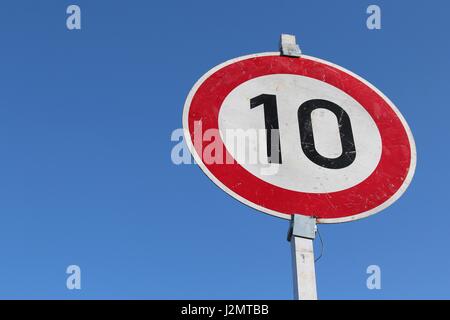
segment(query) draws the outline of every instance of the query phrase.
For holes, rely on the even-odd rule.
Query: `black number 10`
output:
[[[300,105],[297,114],[301,144],[302,149],[305,154],[311,161],[320,166],[331,169],[339,169],[347,167],[355,161],[356,153],[354,139],[350,119],[346,111],[341,107],[331,101],[319,99],[314,99],[307,101]],[[321,155],[316,150],[313,132],[311,114],[316,109],[325,109],[334,113],[338,121],[339,130],[342,152],[340,156],[336,158],[328,158]],[[252,109],[260,105],[264,105],[264,113],[266,133],[267,149],[267,154],[269,163],[282,163],[281,148],[279,130],[278,114],[276,96],[268,94],[262,94],[250,100],[250,108]]]

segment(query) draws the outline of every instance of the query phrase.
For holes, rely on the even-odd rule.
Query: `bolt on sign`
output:
[[[416,161],[415,145],[411,131],[398,109],[385,95],[363,78],[335,64],[309,56],[286,56],[279,52],[248,55],[233,59],[214,67],[198,80],[188,95],[184,108],[183,121],[187,143],[196,161],[205,174],[218,186],[227,193],[242,202],[262,212],[288,219],[297,214],[316,218],[318,223],[339,223],[363,218],[381,211],[399,198],[405,191],[413,177]],[[234,161],[208,161],[206,151],[212,140],[195,137],[198,127],[205,133],[212,129],[218,132],[214,141],[216,152],[223,152],[223,157]],[[230,132],[244,135],[243,143],[237,144],[235,139],[229,139]],[[258,161],[250,161],[238,153],[248,155],[256,151]]]

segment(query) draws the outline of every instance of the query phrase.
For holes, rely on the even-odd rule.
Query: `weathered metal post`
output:
[[[316,219],[312,217],[297,215],[293,215],[291,221],[288,236],[288,240],[291,244],[293,267],[294,289],[294,298],[297,300],[317,300],[317,294],[315,268],[315,262],[313,246],[313,242],[316,232]]]

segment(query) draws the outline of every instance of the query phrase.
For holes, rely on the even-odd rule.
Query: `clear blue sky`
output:
[[[449,212],[450,106],[448,99],[450,66],[448,1],[409,2],[404,1],[156,1],[19,0],[0,3],[0,298],[213,298],[292,299],[292,282],[290,248],[286,238],[288,222],[258,212],[243,205],[220,190],[194,165],[174,166],[170,158],[172,130],[181,127],[182,109],[187,93],[198,78],[212,67],[228,59],[246,54],[276,50],[280,33],[295,33],[304,53],[334,62],[366,78],[393,100],[408,121],[415,137],[418,153],[418,163],[414,181],[404,196],[381,214],[354,223],[320,226],[325,245],[324,255],[317,265],[319,297],[323,299],[378,298],[450,298]],[[66,6],[77,3],[82,9],[82,31],[68,31],[65,26]],[[82,272],[82,291],[67,291],[65,268],[71,264],[80,265]],[[366,28],[366,7],[373,3],[380,5],[382,12],[382,30],[371,31]],[[382,290],[367,290],[366,285],[366,267],[373,263],[382,268]]]

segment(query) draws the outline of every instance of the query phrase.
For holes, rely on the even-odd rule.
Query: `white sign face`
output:
[[[233,59],[212,69],[199,80],[191,91],[186,101],[183,117],[186,141],[196,161],[209,178],[226,192],[240,201],[265,213],[288,219],[295,214],[317,217],[318,223],[336,223],[360,219],[381,211],[399,198],[407,188],[413,176],[416,162],[415,144],[407,123],[393,103],[371,84],[347,70],[334,64],[309,56],[293,57],[282,56],[278,53],[264,53]],[[205,136],[198,132],[198,123]]]
[[[354,186],[363,181],[375,170],[380,159],[382,147],[380,134],[375,123],[367,111],[353,98],[339,89],[319,80],[297,75],[283,74],[276,74],[255,78],[244,83],[234,89],[225,99],[219,112],[219,129],[228,152],[238,161],[240,165],[257,177],[276,186],[290,190],[311,193],[328,193],[344,190]],[[299,107],[306,101],[318,98],[330,101],[343,108],[351,120],[354,142],[358,155],[351,164],[338,170],[320,166],[310,160],[302,150],[299,129],[299,124],[297,115]],[[263,106],[249,109],[249,100],[262,93],[276,95],[281,150],[282,154],[282,164],[271,164],[276,167],[276,174],[271,174],[267,167],[269,165],[268,158],[259,156],[267,154],[267,144],[258,142],[260,135],[246,134],[247,143],[261,148],[258,153],[259,159],[257,163],[248,162],[249,157],[240,161],[236,148],[232,140],[225,137],[227,130],[235,130],[242,129],[249,133],[253,130],[265,130],[265,118]],[[315,144],[318,153],[328,158],[338,158],[343,152],[340,139],[338,119],[334,113],[326,109],[316,108],[311,114],[312,125]]]

